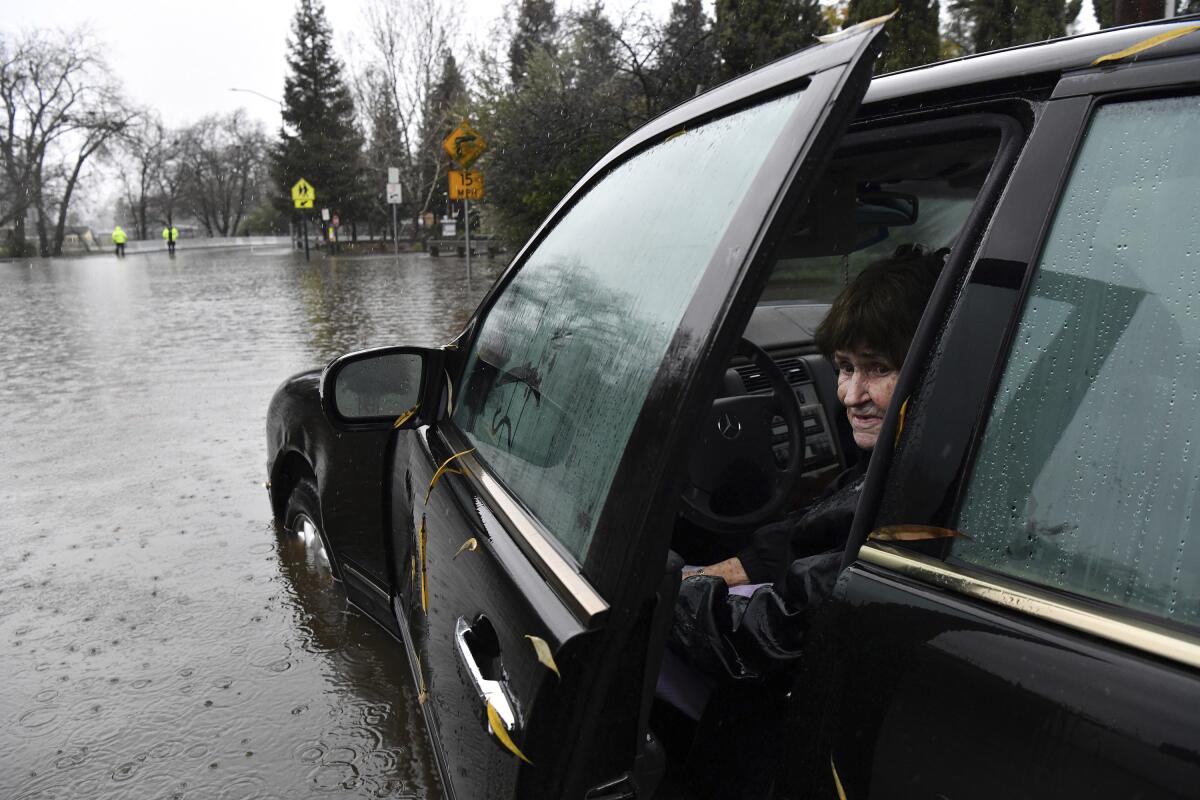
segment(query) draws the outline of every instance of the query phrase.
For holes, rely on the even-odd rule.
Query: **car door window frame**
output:
[[[526,262],[562,218],[573,210],[577,202],[613,170],[677,134],[798,92],[800,97],[772,148],[793,128],[806,105],[803,93],[812,82],[809,76],[803,76],[705,111],[701,115],[685,118],[664,131],[624,151],[619,158],[606,160],[602,169],[594,167],[587,181],[578,184],[504,273],[479,307],[463,334],[453,343],[453,365],[446,371],[450,394],[446,413],[438,422],[438,433],[454,452],[463,452],[472,448],[471,441],[449,416],[455,394],[462,386],[469,353],[475,345],[484,322]],[[503,477],[472,455],[465,456],[468,468],[466,475],[476,492],[489,503],[518,535],[514,537],[528,557],[535,563],[581,620],[590,625],[599,625],[610,607],[600,584],[586,576],[588,560],[595,549],[590,546],[582,563],[504,481]],[[749,197],[756,189],[771,159],[768,155],[758,166],[749,188],[738,204],[722,242],[730,235]],[[714,270],[715,254],[701,271],[700,284]],[[656,372],[672,359],[671,344]],[[643,400],[638,411],[639,417],[649,400]]]
[[[952,110],[955,115],[969,109],[973,113],[988,115],[993,123],[1001,126],[1001,140],[991,172],[980,191],[975,205],[963,226],[959,241],[949,254],[911,342],[909,356],[902,366],[893,396],[904,400],[892,403],[886,415],[878,442],[873,450],[859,506],[849,537],[843,563],[844,567],[853,563],[870,530],[871,524],[885,492],[897,445],[900,410],[920,387],[922,381],[933,367],[929,356],[947,327],[946,316],[972,278],[972,272],[979,263],[987,259],[987,237],[997,224],[997,214],[1036,127],[1044,115],[1026,101],[1015,100],[1001,103],[987,103],[957,107]],[[1060,134],[1063,127],[1074,128],[1074,115],[1068,115],[1064,122],[1050,121],[1053,131]],[[1055,154],[1051,153],[1041,160],[1051,160]]]
[[[966,565],[944,563],[947,544],[928,541],[913,545],[867,541],[868,532],[887,524],[943,525],[958,518],[994,401],[1009,359],[1021,315],[1085,137],[1098,109],[1109,103],[1196,94],[1195,57],[1146,66],[1145,84],[1132,66],[1116,72],[1076,75],[1063,78],[1041,117],[1054,123],[1031,134],[1029,149],[1032,162],[1043,167],[1014,173],[1015,188],[997,209],[997,215],[949,315],[941,339],[932,338],[925,352],[941,340],[985,342],[988,328],[999,334],[993,356],[978,367],[989,372],[985,381],[980,372],[959,384],[966,394],[962,424],[970,423],[969,434],[955,446],[959,457],[945,460],[940,480],[929,493],[914,499],[909,478],[921,469],[922,457],[944,446],[935,430],[911,432],[897,446],[888,466],[871,463],[876,482],[869,476],[844,563],[867,565],[1048,622],[1194,667],[1200,666],[1200,638],[1191,630],[1121,605],[1088,598],[1019,577]],[[995,319],[974,327],[962,310],[973,285],[1005,289],[1010,305],[1002,330]],[[913,377],[919,402],[930,397],[948,358],[940,348]],[[1046,166],[1057,161],[1062,165],[1055,182],[1045,182]],[[937,418],[937,413],[928,409],[915,415],[918,426],[922,416]],[[880,440],[895,445],[893,435]],[[1033,180],[1040,170],[1042,185]]]
[[[1028,272],[1040,250],[1045,214],[1055,205],[1089,106],[1088,100],[1078,98],[1045,103],[1013,166],[993,192],[994,209],[978,222],[987,230],[975,230],[982,237],[973,253],[964,248],[953,252],[915,335],[893,396],[906,399],[906,419],[902,437],[896,437],[900,404],[893,403],[873,454],[843,563],[847,566],[855,561],[871,530],[887,521],[932,525],[944,517],[976,434],[991,400],[991,390],[1008,349],[1009,330],[1019,311]],[[1003,293],[1004,306],[985,318],[972,313],[971,304],[998,306],[995,290]],[[938,392],[943,375],[955,385],[954,405],[948,402],[950,392]],[[922,421],[927,414],[939,423],[925,431]],[[1063,173],[1050,182],[1045,177],[1058,171]],[[941,401],[935,409],[925,408],[932,401]],[[1029,237],[1031,227],[1039,232]],[[970,369],[965,379],[960,371]]]
[[[657,515],[669,506],[659,491],[665,455],[675,449],[673,441],[663,440],[662,429],[676,425],[660,413],[662,392],[682,392],[681,377],[675,364],[692,364],[701,343],[717,327],[732,303],[728,287],[741,285],[746,272],[763,266],[758,261],[767,249],[761,246],[780,207],[788,208],[797,201],[798,188],[819,166],[806,157],[840,135],[867,87],[872,59],[862,57],[867,48],[878,48],[877,31],[838,42],[836,48],[808,54],[818,56],[801,75],[788,75],[786,59],[767,71],[747,77],[763,86],[747,93],[740,78],[722,87],[699,113],[670,112],[648,125],[646,136],[611,153],[599,162],[560,204],[493,287],[454,346],[453,364],[447,372],[451,397],[456,388],[483,319],[544,236],[587,190],[614,166],[678,132],[801,89],[796,107],[758,168],[683,313],[623,451],[597,526],[642,527],[649,524],[641,512],[654,497]],[[534,534],[555,549],[556,568],[542,561],[544,553],[527,541],[521,545],[529,557],[549,574],[565,570],[583,574],[583,580],[608,602],[625,589],[641,592],[643,579],[662,572],[659,566],[629,564],[643,543],[633,548],[591,547],[581,565],[564,549],[495,475],[497,487],[527,519],[517,539]],[[638,481],[630,483],[630,459],[633,452],[655,469],[639,471]],[[437,422],[445,439],[466,440],[446,416]],[[730,258],[744,252],[735,276],[730,274]],[[846,101],[848,83],[854,81],[853,100]],[[859,61],[852,70],[844,69],[853,58]],[[621,504],[612,503],[614,495],[624,498]],[[842,98],[842,102],[825,102],[828,97]]]

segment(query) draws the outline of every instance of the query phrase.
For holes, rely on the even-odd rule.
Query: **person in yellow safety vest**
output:
[[[127,240],[127,235],[120,226],[115,226],[111,235],[112,241],[115,246],[115,253],[117,257],[123,257],[125,254],[125,248]]]
[[[174,256],[177,241],[179,234],[177,227],[173,226],[169,228],[165,227],[162,232],[162,237],[167,244],[169,254]]]

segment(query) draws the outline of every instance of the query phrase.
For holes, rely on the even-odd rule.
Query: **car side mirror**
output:
[[[320,391],[325,415],[338,427],[355,429],[393,427],[410,427],[418,422],[422,401],[440,382],[442,351],[433,349],[408,347],[384,347],[350,353],[333,360],[322,373]]]

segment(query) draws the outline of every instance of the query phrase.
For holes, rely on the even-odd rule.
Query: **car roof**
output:
[[[1166,33],[1200,27],[1200,14],[1188,17],[1144,23],[1003,49],[910,69],[876,77],[872,82],[863,101],[864,111],[869,114],[877,107],[898,104],[913,96],[952,95],[969,91],[971,95],[990,94],[989,87],[995,91],[1053,83],[1064,72],[1089,68],[1098,58],[1116,53]],[[1200,29],[1138,52],[1133,58],[1140,61],[1200,52]]]

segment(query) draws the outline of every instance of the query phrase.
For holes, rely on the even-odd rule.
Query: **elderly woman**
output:
[[[685,764],[686,780],[697,797],[744,798],[767,796],[774,768],[780,762],[781,702],[791,684],[790,669],[799,657],[812,612],[833,592],[870,454],[877,442],[903,360],[943,262],[943,256],[910,246],[866,268],[839,294],[816,334],[817,344],[837,369],[838,393],[860,453],[856,464],[836,479],[823,496],[805,510],[758,530],[737,556],[705,567],[685,570],[658,685],[658,697],[699,723]]]
[[[831,593],[838,572],[870,454],[877,441],[892,397],[897,375],[944,259],[942,253],[928,254],[920,248],[908,247],[865,268],[838,296],[816,333],[816,343],[837,369],[837,395],[844,408],[860,455],[855,465],[835,479],[823,497],[803,511],[758,530],[736,556],[709,566],[686,570],[669,645],[678,656],[712,677],[755,678],[777,671],[796,659],[811,610]],[[728,592],[729,587],[754,587],[758,589]]]

